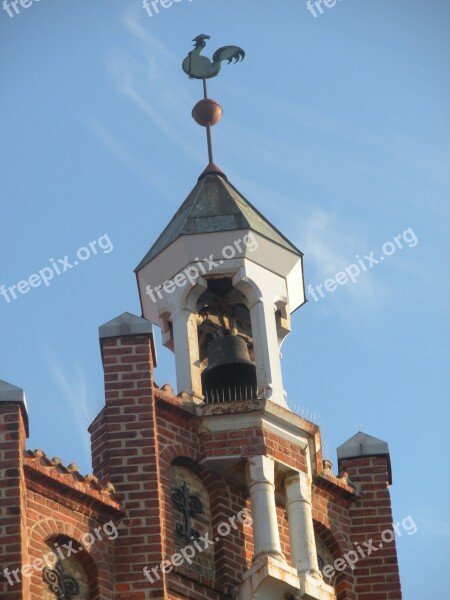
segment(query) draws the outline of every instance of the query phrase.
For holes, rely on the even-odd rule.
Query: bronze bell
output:
[[[250,359],[247,343],[243,338],[233,335],[226,335],[215,339],[208,346],[208,367],[202,372],[202,380],[203,392],[207,402],[223,402],[249,399],[256,397],[256,367]]]

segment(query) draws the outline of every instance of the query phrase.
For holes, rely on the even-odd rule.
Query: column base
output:
[[[335,592],[333,588],[324,582],[320,576],[316,576],[309,573],[299,573],[300,589],[298,597],[304,600],[336,600]]]
[[[270,556],[260,556],[255,561],[250,570],[244,574],[242,583],[239,588],[237,600],[336,600],[334,589],[328,585],[319,577],[306,573],[300,573],[285,562]]]
[[[261,556],[255,560],[250,570],[245,573],[243,577],[243,581],[239,588],[237,600],[285,600],[288,593],[298,593],[299,587],[299,579],[297,571],[285,563],[271,556]]]

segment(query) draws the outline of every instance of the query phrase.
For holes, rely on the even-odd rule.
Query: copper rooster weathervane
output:
[[[183,61],[182,66],[183,70],[190,78],[201,79],[207,79],[217,76],[221,68],[221,62],[227,60],[229,64],[233,59],[237,62],[244,59],[245,55],[244,50],[237,46],[225,46],[220,48],[214,53],[212,62],[209,58],[200,55],[206,44],[205,40],[210,39],[210,35],[200,34],[191,41],[195,41],[194,48]]]
[[[206,80],[214,77],[218,75],[221,69],[221,63],[224,61],[231,63],[234,58],[235,63],[243,60],[245,56],[244,50],[237,46],[225,46],[218,49],[213,55],[212,62],[208,57],[200,55],[206,45],[206,40],[210,39],[209,35],[201,34],[194,38],[194,48],[183,61],[182,66],[184,72],[188,75],[190,79],[201,79],[203,83],[204,98],[196,104],[192,112],[193,119],[200,125],[206,128],[207,132],[207,137],[209,165],[213,165],[213,159],[211,135],[211,127],[219,121],[222,115],[222,108],[215,100],[208,98]]]

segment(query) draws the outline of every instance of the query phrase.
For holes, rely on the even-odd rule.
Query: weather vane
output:
[[[218,49],[213,55],[212,62],[208,57],[200,55],[206,45],[206,40],[210,39],[209,35],[201,34],[194,38],[194,49],[189,52],[187,57],[183,60],[182,67],[184,72],[188,75],[190,79],[201,79],[203,83],[204,98],[196,104],[192,112],[193,119],[201,126],[206,127],[208,149],[209,165],[213,164],[213,159],[211,135],[211,127],[219,121],[222,115],[222,108],[215,100],[208,98],[206,80],[218,75],[221,69],[221,63],[226,60],[230,64],[234,58],[235,63],[244,59],[245,53],[243,49],[237,46],[225,46]]]

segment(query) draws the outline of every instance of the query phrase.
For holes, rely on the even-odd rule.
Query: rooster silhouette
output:
[[[217,76],[220,71],[222,61],[228,60],[228,64],[234,59],[235,63],[244,59],[245,53],[243,49],[237,46],[225,46],[220,48],[214,53],[212,61],[205,56],[201,56],[202,51],[206,45],[206,40],[210,39],[209,35],[201,34],[194,38],[194,49],[188,53],[182,64],[183,71],[188,75],[190,79],[207,79]]]

